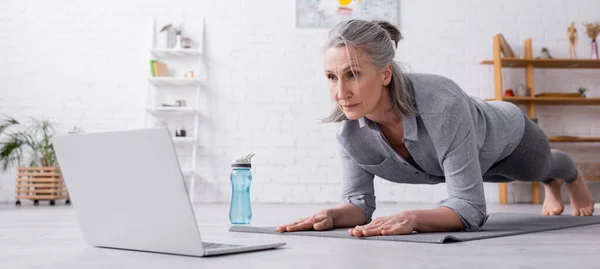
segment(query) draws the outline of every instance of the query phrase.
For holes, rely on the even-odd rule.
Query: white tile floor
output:
[[[26,202],[20,209],[8,204],[0,205],[0,268],[58,268],[62,269],[81,268],[253,268],[403,268],[600,268],[600,225],[596,225],[539,233],[442,245],[433,244],[358,240],[236,233],[235,235],[248,238],[270,236],[279,236],[289,244],[281,249],[206,258],[199,258],[97,248],[86,245],[82,240],[72,207],[59,204],[53,208],[45,204],[35,207]],[[264,205],[254,205],[253,225],[277,225],[311,213],[327,205]],[[200,230],[204,233],[214,235],[231,235],[228,231],[228,205],[224,204],[197,205],[195,209],[200,223]],[[488,212],[540,212],[540,206],[525,205],[489,205]],[[417,204],[380,204],[375,216],[384,215],[410,208],[427,208],[433,205]]]

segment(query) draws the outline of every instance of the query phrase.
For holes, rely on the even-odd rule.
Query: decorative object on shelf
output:
[[[577,59],[576,50],[577,40],[578,42],[577,30],[574,25],[574,22],[571,22],[571,26],[567,28],[567,30],[569,41],[569,51],[570,59]]]
[[[507,89],[505,91],[505,95],[503,96],[509,97],[513,97],[515,96],[514,92],[512,88]]]
[[[24,124],[11,117],[5,117],[0,124],[0,137],[5,137],[0,142],[0,168],[4,173],[15,166],[17,167],[16,205],[21,205],[20,199],[26,199],[34,201],[34,205],[38,205],[40,200],[48,200],[51,205],[55,205],[55,200],[62,199],[66,199],[66,204],[70,203],[68,192],[63,180],[54,149],[51,140],[55,133],[55,126],[48,120],[39,120],[31,117],[32,124]],[[82,132],[82,129],[75,127],[68,133],[71,134]]]
[[[180,126],[176,129],[175,134],[175,136],[178,137],[186,137],[187,133],[184,126]]]
[[[176,40],[176,44],[174,46],[175,49],[180,49],[182,48],[181,39],[182,39],[181,32],[179,31],[177,31]]]
[[[527,95],[527,89],[525,85],[526,84],[521,83],[519,84],[518,84],[515,91],[515,95],[518,96],[523,97]]]
[[[183,107],[187,106],[187,104],[185,100],[176,100],[176,104],[175,106],[179,107]]]
[[[185,79],[186,78],[194,78],[195,76],[195,74],[193,70],[191,70],[187,72],[184,74]]]
[[[550,55],[549,49],[547,47],[543,47],[541,50],[541,56],[537,58],[544,59],[550,59],[554,58]]]
[[[188,37],[182,37],[181,40],[181,44],[182,48],[191,48],[192,43],[192,39]]]
[[[164,26],[163,26],[161,30],[160,31],[159,43],[159,47],[170,48],[176,47],[175,46],[177,41],[178,31],[172,24],[168,24]]]
[[[582,87],[581,86],[578,90],[580,95],[582,98],[586,98],[586,94],[585,93],[587,89],[586,89]]]
[[[600,21],[595,21],[597,22],[589,23],[584,23],[584,24],[586,28],[586,34],[588,35],[591,40],[591,58],[595,60],[599,60],[598,49],[598,45],[596,40],[598,36],[600,33]]]

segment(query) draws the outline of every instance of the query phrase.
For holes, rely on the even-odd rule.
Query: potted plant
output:
[[[4,173],[16,166],[17,174],[16,205],[20,205],[20,199],[29,199],[34,201],[34,205],[38,205],[40,200],[50,200],[50,205],[54,205],[56,199],[66,199],[66,204],[70,203],[69,197],[58,164],[55,151],[50,139],[55,135],[55,129],[53,124],[48,120],[39,120],[31,117],[31,124],[24,124],[11,117],[6,117],[0,121],[0,168]],[[80,132],[79,128],[75,128],[71,133]]]

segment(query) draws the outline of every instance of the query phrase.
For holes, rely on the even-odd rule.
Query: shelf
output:
[[[177,144],[190,144],[195,142],[195,139],[191,137],[173,137],[173,141]]]
[[[147,79],[149,80],[149,82],[155,85],[160,86],[195,86],[200,84],[200,80],[196,79],[185,78],[167,77],[151,77]]]
[[[516,104],[524,104],[533,103],[541,105],[600,105],[600,98],[569,98],[547,97],[503,97],[502,101],[510,102]],[[493,101],[496,99],[489,98],[484,101]]]
[[[155,107],[153,108],[148,108],[147,111],[154,116],[169,115],[192,115],[196,113],[199,113],[199,111],[193,108],[187,107]]]
[[[588,181],[600,181],[600,176],[584,176],[585,180]]]
[[[189,49],[151,49],[150,52],[155,56],[199,56],[200,54],[199,50],[191,48]]]
[[[587,137],[569,136],[549,136],[548,138],[550,142],[600,142],[600,137]]]
[[[584,59],[532,59],[510,58],[502,58],[501,61],[503,67],[512,68],[522,68],[529,64],[530,64],[535,68],[568,69],[574,68],[577,69],[600,69],[600,60]],[[494,65],[493,60],[485,60],[479,63],[481,64]]]

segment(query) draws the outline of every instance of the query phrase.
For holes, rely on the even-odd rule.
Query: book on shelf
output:
[[[501,53],[505,56],[503,57],[512,58],[516,57],[516,56],[512,49],[502,34],[498,34],[500,38],[500,43]]]
[[[160,61],[152,60],[150,60],[150,65],[151,73],[152,77],[167,77],[169,76],[169,72],[167,68],[166,64]]]

